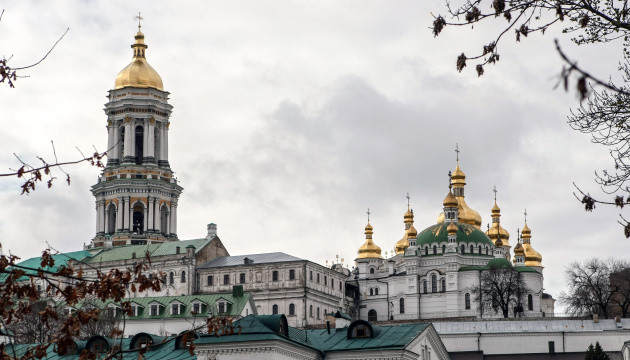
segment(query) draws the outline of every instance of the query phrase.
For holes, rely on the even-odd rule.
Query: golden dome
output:
[[[515,256],[518,255],[523,256],[525,255],[525,251],[524,248],[520,242],[518,242],[514,249],[514,252]]]
[[[397,242],[395,246],[395,253],[398,254],[403,254],[405,251],[409,246],[408,235],[406,231],[402,239]]]
[[[456,169],[451,175],[451,183],[456,190],[455,193],[455,197],[458,203],[458,222],[464,223],[472,225],[480,229],[482,220],[480,214],[476,211],[470,208],[466,203],[463,194],[463,189],[466,183],[465,180],[465,175],[457,163]],[[438,217],[438,224],[444,222],[444,213],[442,212]]]
[[[358,249],[358,259],[371,258],[377,258],[382,259],[381,252],[381,248],[376,245],[372,240],[373,228],[368,221],[368,223],[365,228],[366,242]]]
[[[409,238],[415,238],[417,235],[417,230],[413,227],[413,223],[414,215],[412,210],[408,206],[408,210],[404,215],[404,221],[406,229],[403,238],[396,243],[395,248],[395,254],[403,254],[409,246]]]
[[[466,177],[464,173],[460,168],[458,163],[457,163],[455,171],[452,173],[451,177],[453,186],[459,186],[463,187],[466,183],[465,182],[465,177]]]
[[[445,198],[443,202],[443,206],[446,207],[454,207],[459,205],[458,201],[449,189],[449,192]]]
[[[416,237],[418,233],[414,226],[412,225],[407,229],[406,234],[407,234],[409,238]]]
[[[510,235],[500,224],[499,217],[500,219],[500,209],[497,204],[495,199],[495,203],[491,211],[493,220],[491,227],[486,231],[486,235],[496,244],[496,240],[500,238],[502,241],[503,246],[509,246],[509,239]]]
[[[458,230],[458,226],[451,222],[447,227],[447,231],[448,235],[454,235],[456,234]]]
[[[149,88],[154,88],[159,90],[163,90],[163,83],[160,75],[147,63],[145,56],[145,51],[148,46],[144,44],[144,34],[139,30],[135,36],[135,43],[131,46],[134,51],[133,59],[131,63],[122,70],[117,75],[114,88],[119,89],[126,87]]]
[[[522,232],[523,244],[522,244],[525,254],[525,266],[531,266],[542,267],[542,255],[533,249],[531,245],[531,231],[528,227],[526,222]]]

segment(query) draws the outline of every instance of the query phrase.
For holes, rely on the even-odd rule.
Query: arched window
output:
[[[375,273],[375,269],[373,268],[374,267],[370,268],[370,274],[374,274]]]
[[[466,293],[465,296],[465,308],[466,310],[470,310],[471,306],[470,298],[470,294],[468,293]]]
[[[272,314],[276,315],[277,313],[278,315],[278,305],[276,304],[275,303],[272,307]]]
[[[470,246],[470,252],[471,254],[474,253],[474,248],[472,244]]]
[[[309,317],[311,317],[312,319],[313,315],[313,305],[310,305],[309,310]]]
[[[123,126],[120,127],[119,144],[120,153],[119,155],[119,159],[123,159],[124,158],[124,154],[125,134],[125,127]],[[122,162],[122,161],[123,160],[119,161]]]
[[[487,256],[489,253],[489,248],[486,246],[485,252]]]
[[[377,314],[376,310],[372,309],[368,311],[368,321],[371,322],[376,322],[377,320]]]
[[[437,277],[434,273],[431,277],[431,280],[432,284],[431,285],[432,289],[432,293],[436,293],[437,291]]]
[[[433,253],[434,255],[437,254],[437,246],[435,245],[433,245]]]
[[[163,205],[160,210],[160,228],[161,232],[163,235],[167,235],[168,228],[167,223],[168,225],[168,209],[166,205]]]
[[[374,295],[373,288],[371,288],[370,287],[369,292],[371,296]]]
[[[116,207],[112,202],[108,208],[108,215],[107,234],[111,234],[115,233],[116,229]]]
[[[135,129],[135,155],[136,163],[138,164],[142,163],[143,154],[144,150],[144,130],[142,126],[137,126]]]
[[[379,291],[378,287],[377,289],[376,287],[374,290],[374,295],[378,295]]]
[[[528,309],[529,311],[533,311],[533,298],[532,294],[528,294]]]
[[[399,301],[400,314],[403,314],[405,311],[404,305],[405,306],[404,298],[401,298]]]
[[[429,253],[429,247],[427,246],[425,246],[425,255],[428,255]]]
[[[461,253],[464,254],[465,252],[465,247],[462,243],[461,248]]]
[[[160,153],[160,129],[156,127],[154,129],[154,152],[156,160],[156,161],[161,160]]]
[[[181,276],[181,283],[185,283],[186,281],[186,272],[184,271],[182,271]]]
[[[172,272],[170,272],[169,277],[169,281],[172,286],[174,283],[174,273]]]
[[[291,315],[295,315],[295,306],[292,302],[289,306],[289,313],[290,317]]]
[[[427,291],[427,282],[425,279],[423,282],[423,293],[425,293],[426,295]]]
[[[478,253],[481,254],[482,254],[482,247],[480,244],[478,247]]]
[[[442,278],[441,281],[441,292],[445,292],[446,290],[446,282],[445,278]]]
[[[133,208],[133,232],[137,234],[143,234],[144,230],[144,207],[141,203],[137,203]]]
[[[442,252],[443,254],[446,253],[446,245],[443,244],[442,247]]]

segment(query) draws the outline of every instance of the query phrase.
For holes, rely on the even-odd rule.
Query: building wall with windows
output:
[[[243,286],[243,290],[252,293],[258,314],[285,314],[291,326],[299,327],[325,323],[324,314],[343,309],[344,305],[345,283],[346,276],[342,273],[306,260],[301,259],[282,253],[242,255],[217,258],[197,268],[200,280],[200,293],[211,293],[231,291],[234,285]]]

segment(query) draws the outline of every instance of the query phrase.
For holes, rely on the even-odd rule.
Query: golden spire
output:
[[[407,192],[407,211],[404,215],[405,232],[402,238],[396,243],[395,248],[395,254],[403,254],[409,246],[409,238],[415,238],[417,235],[417,231],[413,225],[414,217],[413,210],[410,209],[410,197]]]
[[[492,221],[492,226],[487,230],[486,235],[496,244],[497,239],[501,238],[502,242],[502,246],[509,246],[509,233],[501,226],[500,221],[501,214],[500,213],[500,209],[497,204],[497,200],[496,196],[497,192],[496,185],[493,190],[494,194],[494,199],[495,201],[491,211]]]
[[[466,176],[459,166],[459,153],[460,151],[456,143],[457,164],[455,170],[452,174],[452,183],[454,191],[453,192],[458,204],[458,218],[459,222],[472,225],[480,229],[481,223],[482,223],[480,214],[476,211],[470,208],[466,203],[464,197],[464,188],[466,184],[465,180]],[[444,223],[444,213],[441,213],[438,217],[438,223]]]
[[[364,244],[359,248],[358,253],[358,259],[371,258],[377,258],[382,259],[381,252],[381,248],[379,247],[372,241],[373,229],[369,221],[370,212],[368,207],[367,213],[368,217],[368,222],[365,228],[365,232],[366,240]]]
[[[525,255],[525,266],[531,266],[542,267],[542,255],[533,249],[531,245],[531,231],[528,226],[526,220],[527,214],[526,209],[524,213],[525,219],[525,224],[523,228],[521,233],[523,241],[522,245],[524,249]]]
[[[130,46],[133,50],[133,57],[132,61],[129,65],[119,72],[116,79],[114,89],[120,89],[126,87],[149,88],[155,88],[159,90],[163,90],[163,83],[159,74],[150,66],[146,60],[145,54],[148,47],[144,42],[144,34],[140,31],[142,18],[139,12],[138,17],[138,31],[135,36],[135,42]]]

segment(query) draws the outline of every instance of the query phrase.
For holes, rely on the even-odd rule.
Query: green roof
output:
[[[103,249],[85,262],[93,264],[95,263],[133,259],[134,252],[136,258],[144,258],[147,250],[152,258],[153,257],[172,255],[177,255],[177,247],[180,247],[180,254],[186,254],[186,247],[192,245],[196,248],[196,252],[202,249],[210,240],[204,238],[191,240],[167,242],[159,244],[139,245],[129,245],[113,247],[110,249]]]
[[[61,253],[52,255],[54,262],[54,266],[41,267],[42,257],[36,257],[28,259],[17,264],[21,267],[33,269],[41,269],[47,271],[55,272],[63,265],[67,265],[68,261],[73,260],[83,260],[91,255],[91,253],[87,251],[74,251],[76,252]],[[35,270],[30,270],[22,269],[28,274],[35,274],[38,272]],[[2,274],[0,277],[0,281],[3,281],[9,274]],[[20,281],[28,279],[26,276],[19,279]]]
[[[184,348],[180,349],[175,349],[175,337],[169,337],[164,339],[166,342],[160,345],[153,345],[143,356],[145,360],[197,360],[196,354],[191,355],[188,349]],[[78,350],[76,355],[69,355],[61,356],[53,351],[54,347],[49,347],[46,355],[41,359],[50,360],[78,360],[80,356],[81,351],[85,348],[86,342],[77,340]],[[12,354],[14,348],[18,358],[22,356],[27,351],[38,344],[23,344],[11,345],[7,344],[5,350],[8,354]],[[138,352],[127,352],[122,354],[116,359],[129,360],[138,360]],[[122,341],[122,349],[128,351],[132,338],[124,338]],[[114,342],[120,343],[121,339],[107,339],[110,344]],[[154,335],[150,335],[155,339],[163,339]]]
[[[196,252],[200,250],[207,244],[211,241],[205,238],[200,239],[188,240],[183,241],[167,242],[160,244],[159,248],[154,251],[150,256],[158,256],[171,255],[176,254],[176,247],[180,247],[181,253],[185,253],[185,248],[192,245],[196,248]]]
[[[509,260],[508,260],[504,258],[497,258],[490,260],[486,265],[486,269],[492,270],[504,268],[513,268],[513,267]]]
[[[251,298],[251,293],[245,293],[240,297],[235,297],[231,294],[226,294],[216,293],[218,294],[200,295],[168,296],[126,298],[122,301],[129,301],[142,307],[143,309],[138,316],[127,317],[128,320],[143,319],[170,318],[184,318],[191,317],[192,306],[191,304],[197,300],[207,306],[202,306],[200,315],[218,315],[218,310],[217,303],[221,298],[232,304],[230,308],[225,309],[230,311],[222,313],[222,315],[240,316],[245,307]],[[185,308],[180,315],[171,315],[170,308],[170,304],[175,301],[184,304]],[[150,303],[157,302],[165,306],[160,313],[160,315],[154,316],[150,316]],[[112,301],[108,301],[103,304],[104,307],[110,304],[119,304],[116,302]]]
[[[458,246],[462,244],[468,245],[472,244],[476,245],[489,246],[495,247],[491,239],[483,232],[474,226],[462,223],[456,223],[458,230],[456,234]],[[429,227],[418,234],[416,244],[420,250],[427,246],[431,247],[435,244],[448,243],[448,237],[446,229],[448,225],[447,223],[441,223]]]

